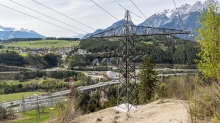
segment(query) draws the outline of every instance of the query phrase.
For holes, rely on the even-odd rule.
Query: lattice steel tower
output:
[[[135,48],[134,43],[134,36],[145,36],[160,35],[181,34],[188,34],[191,32],[184,30],[169,29],[163,28],[159,28],[140,26],[135,26],[132,22],[129,10],[126,10],[126,13],[124,19],[123,25],[97,34],[92,35],[90,38],[107,38],[116,37],[120,38],[121,44],[121,46],[116,51],[103,55],[103,57],[117,57],[120,59],[119,66],[120,71],[119,74],[119,79],[120,83],[118,87],[118,98],[117,105],[124,104],[126,105],[126,110],[129,112],[133,105],[134,106],[136,107],[138,103],[137,100],[137,93],[136,80],[135,63],[134,61],[137,55],[141,55],[141,53]]]

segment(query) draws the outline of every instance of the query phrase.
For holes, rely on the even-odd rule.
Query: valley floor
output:
[[[137,110],[133,110],[130,112],[130,116],[129,116],[124,112],[119,112],[113,109],[113,107],[106,109],[93,113],[80,116],[77,120],[80,123],[129,123],[187,123],[189,122],[189,118],[187,110],[188,107],[186,101],[178,100],[165,100],[162,104],[160,100],[156,101],[145,105],[140,105]]]

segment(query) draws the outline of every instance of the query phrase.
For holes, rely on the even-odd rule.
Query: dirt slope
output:
[[[157,103],[160,101],[157,101],[150,103],[146,105],[140,105],[137,110],[133,110],[130,112],[130,116],[123,112],[119,112],[115,110],[112,108],[105,109],[100,111],[85,115],[80,116],[77,120],[80,123],[188,123],[188,119],[187,106],[186,102],[179,100],[165,100],[165,102],[163,103]]]

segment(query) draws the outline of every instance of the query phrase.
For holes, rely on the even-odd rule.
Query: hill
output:
[[[119,112],[113,109],[113,107],[109,108],[96,112],[84,115],[81,116],[77,119],[78,123],[118,123],[116,122],[125,123],[187,123],[189,122],[187,110],[187,104],[185,101],[179,100],[166,100],[165,103],[160,103],[160,101],[156,101],[145,105],[140,105],[137,110],[132,110],[130,113],[130,117],[129,119],[125,112]]]
[[[196,55],[199,51],[198,44],[195,42],[187,40],[180,39],[174,36],[152,36],[150,37],[139,37],[135,38],[135,47],[141,51],[145,51],[148,56],[154,59],[155,62],[159,64],[167,64],[165,63],[172,64],[186,64],[190,65],[195,64],[194,60],[198,57]],[[80,48],[87,50],[87,52],[91,52],[95,53],[113,51],[120,47],[120,41],[115,41],[111,39],[108,40],[106,39],[92,40],[94,39],[85,39],[87,40],[83,40],[79,43]],[[136,59],[137,61],[141,61],[141,59]]]

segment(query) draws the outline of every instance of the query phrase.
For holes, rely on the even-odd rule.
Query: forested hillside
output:
[[[197,57],[196,55],[199,51],[198,43],[188,40],[186,40],[180,39],[174,36],[153,36],[151,37],[143,37],[135,38],[135,44],[136,48],[144,51],[152,58],[157,62],[155,63],[159,63],[180,64],[189,64],[187,65],[195,64],[195,60]],[[82,40],[80,43],[80,48],[85,49],[89,52],[97,53],[100,52],[104,52],[113,51],[120,47],[120,41],[114,41],[114,39],[106,40],[108,39],[98,39],[96,40],[92,39],[88,39],[86,40]]]
[[[0,64],[8,65],[13,66],[25,66],[23,65],[39,68],[46,68],[53,67],[57,66],[58,62],[60,58],[60,57],[61,56],[50,53],[43,56],[40,56],[28,54],[26,55],[28,56],[24,57],[13,51],[9,51],[11,52],[0,53]]]

